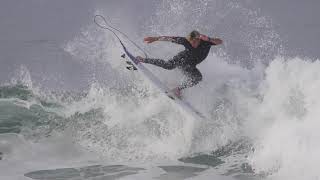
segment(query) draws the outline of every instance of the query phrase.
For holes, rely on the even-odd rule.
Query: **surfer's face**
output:
[[[200,38],[196,38],[189,40],[189,41],[193,48],[197,48],[199,46],[200,42]]]

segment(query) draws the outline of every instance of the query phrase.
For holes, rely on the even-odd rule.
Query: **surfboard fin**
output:
[[[127,66],[126,68],[129,70],[133,70],[133,71],[138,69],[134,66]]]
[[[131,66],[134,66],[132,62],[130,61],[126,61],[127,64]]]

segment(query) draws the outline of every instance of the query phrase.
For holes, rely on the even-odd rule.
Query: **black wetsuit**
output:
[[[216,45],[213,43],[201,40],[199,45],[197,48],[193,48],[192,46],[186,38],[182,37],[170,37],[172,40],[172,42],[183,45],[186,49],[180,52],[175,56],[171,59],[167,61],[160,59],[154,59],[148,58],[144,59],[144,63],[147,63],[155,65],[169,70],[173,69],[177,67],[181,69],[188,79],[180,85],[179,88],[182,89],[193,86],[199,83],[202,79],[202,75],[198,69],[197,70],[196,65],[200,63],[207,57],[209,52],[212,45]]]

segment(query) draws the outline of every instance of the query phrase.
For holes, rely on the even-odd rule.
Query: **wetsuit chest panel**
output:
[[[210,50],[212,44],[209,42],[201,41],[198,47],[197,48],[193,48],[189,42],[189,44],[188,48],[186,45],[185,55],[187,56],[185,56],[188,62],[188,64],[192,65],[196,65],[200,63],[207,57]]]

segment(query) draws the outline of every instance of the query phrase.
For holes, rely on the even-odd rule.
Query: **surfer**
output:
[[[147,58],[143,58],[139,56],[137,58],[140,62],[145,63],[152,64],[161,67],[165,69],[171,70],[177,67],[182,70],[183,74],[186,76],[186,80],[177,87],[172,90],[177,97],[181,97],[181,90],[186,88],[191,87],[199,83],[202,79],[202,75],[200,71],[195,67],[200,63],[207,57],[209,52],[212,45],[217,45],[222,44],[222,40],[218,38],[211,38],[205,35],[201,34],[197,31],[194,30],[185,37],[159,36],[161,37],[148,37],[144,38],[144,42],[151,43],[157,41],[167,41],[183,45],[185,49],[172,58],[167,61],[161,59]]]

